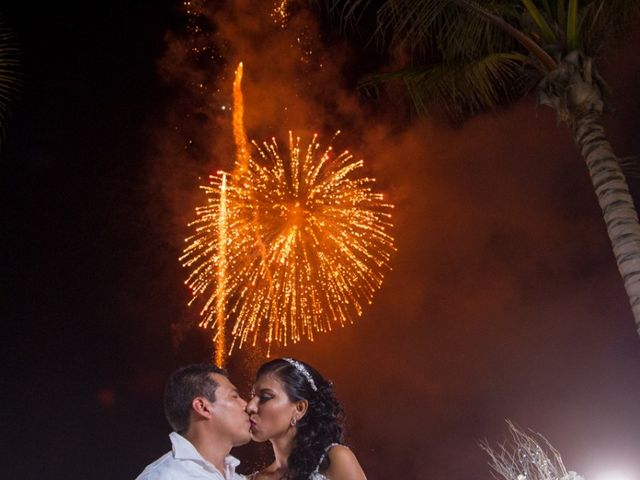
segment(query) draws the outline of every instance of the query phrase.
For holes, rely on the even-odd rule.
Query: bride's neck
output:
[[[275,458],[274,465],[277,469],[286,469],[288,464],[288,459],[292,451],[295,437],[295,430],[291,429],[283,436],[271,440]]]

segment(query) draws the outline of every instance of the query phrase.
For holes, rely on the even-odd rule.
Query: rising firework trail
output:
[[[227,259],[228,225],[227,190],[226,186],[227,180],[227,175],[223,172],[219,172],[222,178],[220,193],[218,216],[218,260],[216,264],[217,270],[216,295],[216,324],[217,330],[214,338],[216,346],[215,351],[215,361],[216,365],[223,367],[225,363],[224,359],[226,348],[226,331],[225,310],[226,296],[227,274]]]
[[[241,61],[236,69],[233,86],[233,109],[232,116],[234,140],[236,148],[236,161],[235,165],[234,176],[241,177],[246,171],[250,154],[249,151],[249,143],[244,125],[244,106],[243,95],[241,87],[243,72],[243,64]]]
[[[240,86],[242,68],[240,64],[234,85],[234,138],[237,149],[236,162],[230,181],[220,174],[212,176],[209,185],[203,188],[207,196],[207,205],[196,209],[195,232],[188,240],[182,259],[191,272],[186,282],[193,292],[192,302],[200,297],[204,298],[202,326],[215,328],[219,339],[222,324],[232,323],[230,353],[235,346],[241,347],[248,342],[254,345],[262,338],[270,348],[273,342],[286,345],[288,341],[313,340],[316,334],[351,323],[354,317],[362,315],[364,306],[371,303],[375,292],[381,286],[395,243],[390,233],[392,205],[385,201],[382,194],[373,192],[374,179],[359,175],[364,161],[356,160],[347,150],[337,155],[332,146],[322,147],[316,134],[307,145],[289,131],[288,148],[282,154],[276,139],[260,144],[254,143],[256,158],[251,155],[242,119],[242,100]],[[217,344],[216,358],[221,347]]]

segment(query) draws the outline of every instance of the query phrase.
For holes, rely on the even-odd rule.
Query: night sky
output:
[[[344,130],[335,147],[356,151],[396,206],[394,217],[398,253],[379,293],[355,324],[274,352],[304,359],[331,378],[348,414],[347,437],[370,479],[406,478],[459,480],[492,478],[478,441],[501,442],[506,434],[505,418],[544,434],[563,455],[565,466],[595,480],[603,472],[621,468],[640,480],[640,342],[586,169],[573,144],[569,129],[530,96],[506,109],[476,117],[461,126],[409,116],[393,91],[376,105],[357,97],[353,80],[381,59],[357,45],[347,46],[311,14],[297,10],[283,29],[269,18],[270,2],[209,2],[211,36],[196,41],[217,45],[208,57],[190,58],[189,19],[177,1],[118,2],[81,8],[65,2],[36,5],[8,0],[0,8],[23,51],[23,89],[1,152],[2,304],[4,386],[2,398],[3,478],[134,478],[145,466],[170,448],[162,409],[162,392],[167,374],[182,364],[211,359],[209,333],[197,328],[198,310],[186,306],[185,273],[178,260],[194,209],[204,199],[198,187],[209,172],[232,165],[233,146],[228,115],[230,75],[237,60],[245,61],[246,124],[251,138],[285,137],[289,128],[305,135],[315,130],[326,138],[339,128]],[[611,141],[619,156],[640,154],[640,90],[640,26],[625,45],[602,59],[601,67],[614,92],[615,110],[604,121]],[[231,358],[230,376],[247,396],[253,368],[263,359],[260,349]],[[266,456],[264,448],[249,445],[236,452],[249,472]],[[640,180],[631,181],[636,204],[640,197]]]

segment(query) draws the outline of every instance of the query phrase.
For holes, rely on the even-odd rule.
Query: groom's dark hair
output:
[[[215,402],[215,392],[219,384],[212,379],[210,374],[214,373],[226,376],[226,371],[212,364],[193,364],[181,368],[172,373],[167,382],[164,395],[164,407],[167,420],[175,432],[182,434],[188,430],[192,400],[196,397],[201,396],[207,398],[210,402]]]

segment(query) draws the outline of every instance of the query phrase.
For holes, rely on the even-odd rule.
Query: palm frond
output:
[[[560,25],[564,25],[566,22],[566,11],[565,0],[556,0],[556,8],[557,20]]]
[[[368,9],[376,9],[377,25],[373,34],[381,50],[409,52],[414,59],[422,60],[433,57],[437,59],[466,57],[471,58],[490,51],[511,51],[514,47],[513,39],[477,15],[452,0],[389,0],[381,2],[370,0],[315,0],[324,4],[330,16],[342,26],[356,27]],[[518,0],[484,0],[482,4],[482,8],[508,21],[516,23],[522,9]]]
[[[331,18],[339,20],[344,25],[352,25],[360,20],[365,12],[370,6],[372,0],[317,0],[317,3],[323,4]]]
[[[640,11],[640,0],[378,0],[323,0],[339,9],[347,18],[354,19],[366,8],[374,10],[377,17],[377,36],[386,51],[399,52],[413,64],[426,65],[422,67],[409,67],[401,71],[367,76],[360,85],[361,89],[375,91],[381,84],[394,80],[403,80],[415,110],[421,114],[439,108],[457,120],[512,99],[536,85],[541,75],[556,70],[559,60],[576,47],[591,58],[628,34]]]
[[[544,40],[547,44],[552,44],[557,42],[556,36],[543,14],[538,8],[532,0],[521,0],[538,29]]]
[[[591,0],[578,12],[578,18],[580,35],[579,40],[581,49],[589,56],[598,56],[602,51],[616,46],[626,38],[640,15],[640,0]]]
[[[476,113],[488,110],[511,101],[536,84],[539,78],[534,70],[529,67],[529,57],[517,52],[493,53],[471,61],[444,63],[422,67],[414,67],[395,72],[372,75],[365,78],[359,87],[366,89],[376,89],[382,84],[395,80],[401,80],[405,85],[413,107],[420,114],[426,114],[434,110],[444,111],[453,121],[460,121]]]
[[[577,17],[578,7],[578,0],[569,0],[569,5],[567,19],[566,35],[567,41],[567,47],[568,51],[572,51],[576,49],[578,44],[578,21]]]
[[[315,0],[312,2],[325,11],[330,22],[333,26],[337,25],[342,33],[346,32],[349,29],[358,31],[363,18],[368,14],[371,7],[372,0]]]
[[[433,54],[442,59],[467,57],[471,58],[490,51],[508,51],[514,48],[513,39],[478,15],[450,0],[404,0],[402,1],[386,1],[378,11],[379,33],[387,39],[386,43],[395,48],[402,47],[419,59]],[[487,0],[483,3],[482,8],[506,20],[517,18],[519,12],[513,1],[497,0]]]
[[[472,59],[484,54],[495,52],[510,52],[520,47],[514,38],[485,19],[472,12],[466,10],[462,12],[452,12],[453,18],[443,16],[437,19],[432,37],[432,49],[437,49],[440,57],[445,61],[453,59]],[[503,4],[495,4],[489,11],[506,20],[514,21],[520,14],[516,6]]]
[[[2,147],[6,130],[6,126],[12,110],[15,104],[20,88],[21,83],[20,76],[18,72],[19,66],[19,50],[11,33],[3,24],[0,17],[0,147]]]

